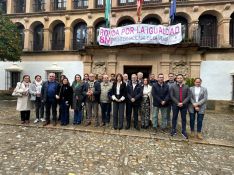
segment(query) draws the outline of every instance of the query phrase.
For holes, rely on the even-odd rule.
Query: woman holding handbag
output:
[[[28,75],[24,75],[22,81],[17,83],[17,85],[12,95],[17,94],[18,94],[17,103],[16,111],[20,111],[21,119],[21,124],[29,124],[30,116],[30,111],[32,108],[32,103],[30,99],[29,88],[30,84],[30,76]]]

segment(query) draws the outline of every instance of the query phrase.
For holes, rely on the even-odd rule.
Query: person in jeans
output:
[[[60,100],[59,101],[61,112],[61,125],[64,126],[68,124],[69,124],[69,109],[72,104],[73,96],[73,90],[69,83],[68,78],[65,77],[62,81],[62,83],[60,87],[59,91],[57,91],[57,95],[55,96],[59,96],[56,98]]]
[[[40,121],[45,122],[44,115],[44,103],[41,102],[41,90],[43,82],[40,75],[36,75],[35,77],[35,81],[32,82],[29,88],[29,92],[31,96],[31,99],[30,100],[34,102],[35,106],[36,119],[35,119],[34,123],[38,123]]]
[[[152,87],[153,86],[149,85],[149,82],[147,78],[144,78],[143,83],[143,95],[141,105],[141,113],[142,111],[141,118],[141,128],[143,129],[147,129],[149,126],[150,116],[151,100],[151,95]]]
[[[113,83],[112,90],[111,95],[112,93],[113,109],[113,127],[115,130],[117,129],[121,130],[123,128],[124,114],[125,105],[126,93],[126,84],[123,80],[123,78],[122,74],[118,74],[117,73],[115,82]]]
[[[188,139],[188,136],[186,130],[186,115],[188,107],[188,104],[190,100],[190,90],[188,86],[184,84],[183,83],[184,79],[182,74],[178,74],[176,77],[176,79],[177,83],[170,88],[170,95],[172,102],[173,115],[172,122],[172,127],[171,136],[177,135],[176,134],[176,128],[179,111],[181,113],[182,129],[182,134],[184,138]]]
[[[87,113],[86,123],[85,126],[87,126],[91,124],[91,118],[93,114],[94,116],[96,121],[95,126],[96,127],[100,125],[100,122],[98,114],[98,105],[100,98],[101,89],[100,88],[100,83],[97,81],[95,81],[95,75],[91,73],[89,76],[89,81],[86,83],[85,84],[84,92],[83,92],[86,97],[86,101]]]
[[[55,80],[55,73],[49,73],[48,77],[48,81],[44,82],[42,86],[41,93],[41,98],[43,103],[45,103],[46,113],[46,121],[43,126],[50,124],[50,112],[52,108],[53,124],[55,127],[57,123],[57,103],[56,94],[59,88],[60,87],[58,82],[56,81]]]
[[[16,110],[19,111],[20,111],[21,120],[21,124],[29,124],[30,118],[30,110],[31,110],[33,105],[32,104],[30,100],[29,89],[31,83],[30,82],[30,76],[28,75],[24,75],[23,78],[24,79],[20,82],[18,82],[16,88],[14,90],[17,94],[21,94],[22,95],[17,98],[17,105]]]
[[[195,119],[197,115],[197,138],[199,139],[203,139],[203,137],[201,133],[202,131],[202,127],[204,115],[206,108],[207,97],[208,95],[207,90],[206,88],[201,86],[202,81],[201,78],[196,78],[194,82],[195,86],[194,86],[190,88],[191,94],[190,102],[192,102],[189,105],[190,123],[191,133],[191,137],[194,137],[195,135],[194,131]]]
[[[141,84],[138,83],[136,74],[132,74],[131,77],[132,82],[127,85],[127,102],[126,109],[127,117],[126,115],[127,120],[127,124],[126,129],[128,129],[130,128],[131,120],[132,110],[133,108],[134,123],[134,127],[136,130],[140,130],[139,126],[138,125],[138,114],[140,107],[143,93],[143,89],[141,85]]]
[[[153,106],[153,127],[156,131],[157,130],[158,124],[158,119],[159,109],[161,112],[162,119],[161,121],[161,125],[160,125],[162,130],[165,130],[167,126],[167,113],[168,103],[170,99],[169,90],[168,84],[164,83],[164,76],[161,72],[161,74],[158,74],[158,80],[157,82],[153,84],[152,88]]]
[[[74,125],[78,125],[81,124],[82,120],[82,104],[84,100],[84,96],[83,94],[84,88],[84,84],[82,80],[80,75],[78,74],[76,74],[74,80],[72,84],[73,92],[73,98],[72,109],[74,109],[74,119],[73,123]]]
[[[109,82],[109,78],[108,75],[103,75],[103,80],[100,85],[101,89],[100,99],[100,103],[102,116],[102,122],[101,126],[106,126],[104,125],[109,124],[110,120],[110,116],[111,100],[111,94],[112,84],[113,83]]]

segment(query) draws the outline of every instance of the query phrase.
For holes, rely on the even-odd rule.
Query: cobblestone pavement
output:
[[[124,130],[118,131],[114,130],[109,127],[104,128],[102,127],[96,128],[92,126],[88,127],[71,125],[64,127],[59,126],[53,127],[54,126],[43,127],[42,124],[31,124],[27,126],[20,125],[19,113],[15,111],[15,102],[0,102],[0,174],[44,175],[51,174],[61,175],[64,174],[85,174],[131,175],[178,174],[211,175],[234,174],[234,115],[209,113],[206,115],[204,123],[204,141],[200,141],[195,139],[183,140],[179,133],[175,138],[171,138],[168,133],[156,132],[149,130],[143,130],[139,131],[131,130]],[[34,118],[32,113],[31,122],[33,122]]]

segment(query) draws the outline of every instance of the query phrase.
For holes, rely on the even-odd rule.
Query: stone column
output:
[[[32,49],[32,41],[33,43],[32,38],[32,31],[28,29],[24,29],[24,47],[23,51],[31,51]]]
[[[51,9],[51,5],[52,1],[51,0],[47,0],[46,2],[45,0],[45,10],[46,12],[53,11]]]
[[[170,54],[162,54],[161,61],[160,60],[160,65],[157,70],[157,74],[159,73],[163,73],[166,81],[167,77],[167,76],[170,71]]]
[[[65,30],[65,45],[64,50],[70,50],[71,42],[71,28],[70,27],[66,27]]]
[[[87,29],[87,45],[92,45],[94,42],[94,27],[92,26],[88,26]]]
[[[47,51],[51,49],[51,45],[50,42],[51,44],[50,39],[50,32],[48,28],[44,28],[43,35],[44,33],[44,40],[43,47],[43,51]]]
[[[230,42],[230,30],[229,32],[230,26],[230,22],[231,18],[224,18],[226,19],[222,19],[221,23],[220,21],[218,36],[218,43],[220,46],[221,47],[231,47]]]
[[[94,9],[95,7],[95,0],[88,0],[88,9]]]
[[[66,10],[72,10],[73,8],[72,4],[73,6],[73,0],[67,0],[67,3]]]
[[[118,7],[118,0],[112,0],[112,7]]]
[[[14,5],[14,1],[12,0],[7,0],[7,14],[12,14],[13,13]]]
[[[191,78],[200,77],[200,71],[201,59],[201,55],[199,54],[191,53],[192,57],[190,59],[190,76]]]
[[[84,73],[88,73],[88,74],[92,72],[92,56],[90,55],[84,55],[83,57],[84,71],[83,73],[86,74]]]
[[[107,64],[107,74],[110,75],[113,73],[117,74],[116,73],[117,63],[117,54],[115,52],[111,52],[108,57]]]
[[[26,13],[28,13],[32,12],[33,0],[26,0]]]

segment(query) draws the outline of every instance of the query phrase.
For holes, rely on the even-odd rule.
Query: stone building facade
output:
[[[174,23],[182,23],[183,29],[183,39],[182,43],[172,46],[132,44],[122,46],[110,47],[99,46],[96,39],[99,27],[105,27],[104,12],[105,0],[2,0],[0,6],[7,16],[17,25],[22,37],[22,49],[23,47],[22,63],[27,62],[36,62],[41,69],[46,69],[40,66],[40,62],[48,62],[48,66],[52,65],[55,61],[60,67],[63,60],[72,64],[78,62],[83,65],[78,68],[81,74],[90,72],[99,73],[126,73],[130,74],[142,71],[146,76],[151,73],[157,74],[162,72],[167,76],[168,72],[180,73],[184,74],[188,77],[197,77],[201,76],[204,80],[204,85],[210,88],[211,96],[211,100],[233,100],[233,81],[234,67],[228,69],[224,67],[227,65],[234,65],[234,0],[177,0],[177,11]],[[144,0],[141,19],[141,23],[169,25],[169,18],[170,0]],[[136,6],[136,0],[112,0],[112,5],[111,20],[110,24],[112,28],[137,23]],[[216,99],[215,88],[222,87],[218,82],[209,80],[218,76],[219,77],[225,76],[227,81],[223,85],[227,88],[228,94]],[[210,71],[210,67],[214,63],[215,67],[217,60],[225,66]],[[78,70],[61,69],[63,74],[74,72],[74,75]],[[224,69],[224,75],[219,75],[219,69]],[[206,70],[207,60],[209,63],[209,71]],[[2,70],[11,71],[3,66]]]

